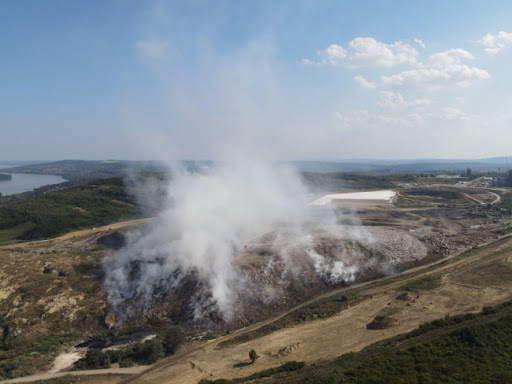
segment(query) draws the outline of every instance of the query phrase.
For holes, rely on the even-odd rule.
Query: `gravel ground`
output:
[[[398,229],[383,227],[362,227],[369,233],[369,238],[361,242],[371,248],[377,249],[384,253],[391,263],[396,264],[409,261],[413,261],[421,259],[427,255],[427,247],[419,240],[415,237],[402,230]]]

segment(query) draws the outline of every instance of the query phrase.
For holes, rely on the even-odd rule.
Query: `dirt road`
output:
[[[489,193],[494,195],[495,196],[495,200],[490,204],[497,204],[501,202],[501,196],[493,192],[488,191],[490,192]]]
[[[79,230],[67,233],[58,237],[50,239],[25,242],[0,246],[0,249],[5,248],[29,248],[38,247],[42,245],[61,243],[73,239],[75,247],[81,245],[80,239],[85,239],[82,241],[90,241],[90,237],[93,235],[100,235],[111,230],[118,230],[133,227],[147,223],[153,219],[149,218],[143,218],[141,219],[137,219],[114,223],[112,224],[90,229]]]
[[[487,191],[487,193],[492,194],[495,198],[496,199],[489,204],[498,204],[501,200],[501,196],[493,192]],[[487,204],[487,203],[476,198],[468,194],[464,193],[465,196],[470,199],[480,204]]]
[[[0,383],[4,384],[11,383],[27,383],[37,381],[47,380],[65,376],[69,375],[74,376],[102,376],[111,374],[126,375],[130,375],[137,374],[148,368],[143,366],[137,366],[139,367],[123,368],[115,368],[96,370],[85,370],[81,371],[61,372],[53,373],[47,372],[34,375],[17,378],[8,380],[0,381]]]

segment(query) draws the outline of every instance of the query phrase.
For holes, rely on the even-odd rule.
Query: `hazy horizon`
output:
[[[323,158],[301,159],[273,160],[276,162],[305,162],[348,163],[355,163],[360,162],[364,163],[375,162],[381,162],[385,163],[390,162],[459,162],[470,161],[474,162],[483,161],[491,161],[498,162],[502,159],[505,164],[508,160],[512,162],[512,155],[508,156],[496,156],[485,158],[390,158],[386,159],[382,158]],[[43,160],[39,159],[33,160],[0,160],[0,167],[10,167],[9,163],[29,164],[48,163],[63,161],[73,161],[126,162],[166,162],[158,159],[147,159],[97,158],[86,159],[74,158],[63,158],[54,160]],[[175,162],[216,162],[219,160],[207,159],[176,159]]]

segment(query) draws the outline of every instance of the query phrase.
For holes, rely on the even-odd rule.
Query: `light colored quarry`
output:
[[[337,203],[364,204],[388,204],[392,203],[397,193],[391,190],[383,190],[379,191],[373,191],[349,193],[331,194],[325,195],[313,201],[310,205],[322,206],[327,205],[333,202]]]

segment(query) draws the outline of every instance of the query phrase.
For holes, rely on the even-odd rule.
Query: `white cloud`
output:
[[[391,127],[396,128],[400,128],[405,127],[409,128],[416,127],[423,124],[423,117],[418,114],[411,114],[400,116],[389,116],[381,114],[377,114],[370,112],[367,110],[357,110],[347,114],[343,114],[339,112],[335,113],[336,118],[341,122],[341,126],[346,130],[382,129]]]
[[[352,50],[349,58],[351,67],[373,66],[380,67],[392,67],[403,63],[414,64],[418,53],[413,47],[400,41],[390,44],[386,44],[378,41],[373,38],[367,38],[359,37],[352,40],[348,45]]]
[[[382,135],[392,134],[395,129],[420,129],[426,127],[454,127],[452,128],[471,125],[481,127],[486,124],[486,120],[475,114],[469,114],[459,109],[450,107],[446,107],[432,111],[420,111],[412,113],[376,113],[366,110],[357,110],[346,113],[335,112],[335,116],[341,122],[340,127],[347,132],[354,131],[372,131],[374,135],[378,133]]]
[[[494,35],[492,34],[488,34],[482,37],[478,42],[485,47],[485,51],[489,54],[494,55],[498,53],[504,49],[512,46],[512,33],[507,33],[504,31],[500,31],[499,33]]]
[[[447,66],[456,64],[460,64],[463,59],[471,60],[475,57],[465,50],[458,48],[451,49],[431,55],[427,60],[425,65],[428,67],[443,68]]]
[[[364,88],[370,89],[374,89],[376,88],[376,84],[367,80],[361,75],[358,75],[354,77],[354,81],[355,80]]]
[[[370,67],[393,67],[404,63],[411,64],[415,64],[418,53],[411,45],[399,41],[389,44],[378,41],[370,37],[357,37],[348,44],[348,49],[336,44],[332,44],[324,50],[317,52],[321,60],[317,61],[306,59],[301,60],[303,63],[309,65],[324,65],[343,66],[351,68]]]
[[[336,44],[331,44],[324,52],[329,64],[334,65],[341,65],[344,59],[346,58],[347,54],[346,50],[342,47]]]
[[[137,52],[143,57],[153,59],[157,59],[163,57],[168,47],[168,42],[152,41],[138,41],[136,45]]]
[[[408,108],[422,106],[426,106],[431,104],[431,101],[427,99],[416,99],[409,101],[405,100],[402,94],[394,92],[386,91],[380,91],[380,99],[377,103],[378,106],[383,108],[398,109]]]
[[[416,43],[423,48],[427,48],[426,47],[424,43],[421,39],[415,38],[414,41]]]
[[[430,55],[425,60],[420,60],[418,51],[409,44],[399,41],[389,44],[378,41],[371,37],[357,37],[352,40],[346,48],[336,44],[332,44],[324,50],[317,52],[319,60],[303,59],[303,64],[323,66],[329,65],[354,69],[362,67],[391,68],[400,65],[406,65],[410,68],[394,74],[380,76],[380,82],[372,82],[360,75],[355,76],[354,79],[362,88],[373,89],[380,87],[421,87],[427,90],[434,90],[446,87],[467,87],[476,81],[490,78],[490,74],[484,69],[467,65],[464,61],[476,59],[471,53],[461,48],[454,48]],[[512,45],[512,34],[501,33],[495,36],[487,35],[484,40],[491,47],[502,46],[505,38],[510,38]],[[421,39],[415,38],[414,42],[424,49],[425,45]]]
[[[385,86],[399,86],[422,87],[433,89],[437,89],[449,86],[464,87],[468,87],[475,81],[489,79],[490,75],[486,70],[474,67],[470,67],[462,62],[464,60],[473,60],[474,56],[466,50],[459,48],[456,48],[436,53],[430,56],[422,63],[418,63],[418,68],[404,71],[393,75],[381,77],[381,83]]]
[[[347,56],[347,52],[344,48],[339,45],[335,44],[331,44],[329,47],[324,50],[317,52],[317,55],[321,57],[321,61],[316,61],[307,59],[303,59],[302,62],[307,65],[326,65],[339,66],[343,65],[344,61]]]
[[[404,71],[394,75],[388,76],[381,76],[382,84],[389,86],[397,86],[426,87],[432,89],[437,89],[448,86],[465,87],[470,86],[472,82],[479,80],[484,80],[490,78],[490,74],[486,70],[459,64],[448,65],[443,68],[423,68]]]
[[[437,112],[431,114],[430,116],[438,119],[452,121],[469,121],[479,117],[476,115],[469,115],[462,111],[456,108],[448,107],[441,109]]]

